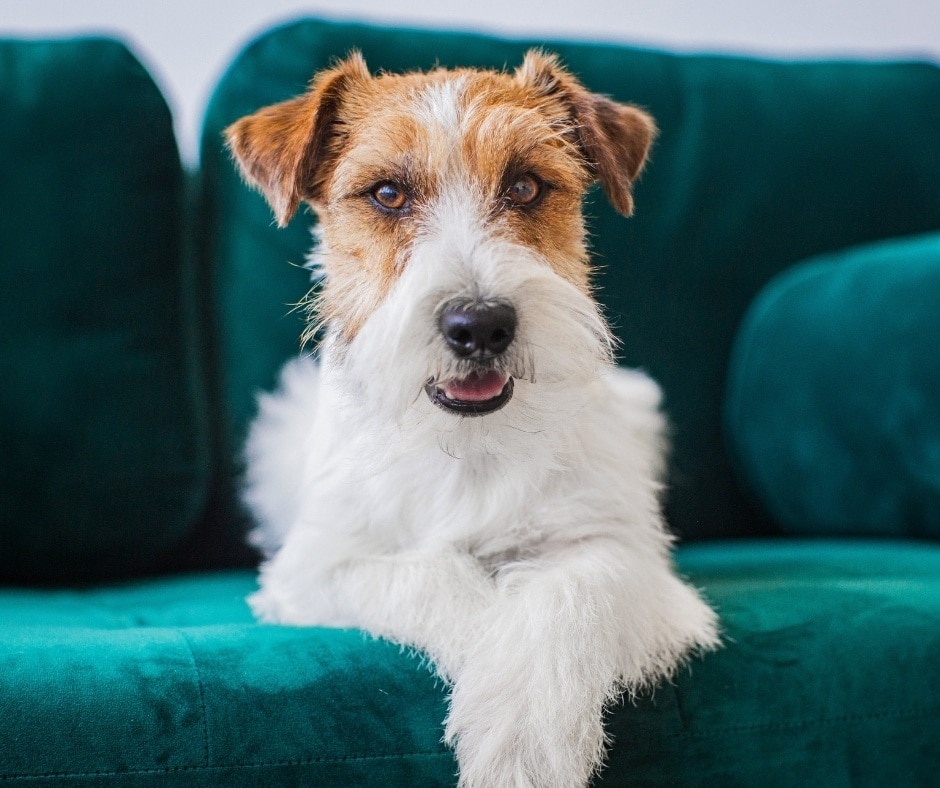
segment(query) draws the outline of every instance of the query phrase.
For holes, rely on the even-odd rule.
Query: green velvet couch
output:
[[[682,540],[677,562],[720,610],[727,643],[651,694],[613,707],[607,722],[614,743],[600,786],[928,786],[940,778],[940,69],[927,63],[775,62],[720,56],[684,56],[611,45],[503,40],[464,34],[389,30],[308,20],[267,32],[236,57],[208,104],[198,172],[183,172],[166,105],[148,74],[121,44],[109,40],[0,41],[0,782],[13,784],[411,786],[454,785],[456,762],[441,742],[447,690],[418,656],[358,632],[260,626],[243,601],[256,582],[236,493],[240,442],[258,390],[271,386],[277,366],[298,349],[300,318],[291,308],[309,286],[301,264],[310,241],[308,214],[277,231],[261,198],[242,185],[222,146],[221,129],[242,114],[300,91],[313,71],[357,46],[372,67],[394,70],[443,65],[513,66],[533,42],[555,50],[591,89],[649,107],[662,129],[630,220],[617,217],[596,192],[587,202],[602,298],[622,343],[622,362],[645,368],[662,382],[675,434],[668,517]]]

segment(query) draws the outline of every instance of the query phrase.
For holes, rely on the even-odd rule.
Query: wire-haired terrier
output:
[[[267,555],[251,605],[260,619],[284,624],[358,628],[423,651],[452,688],[445,738],[455,749],[463,786],[584,786],[602,763],[607,742],[602,720],[606,706],[623,692],[634,693],[672,674],[689,655],[718,645],[716,616],[695,590],[676,576],[660,503],[666,451],[659,387],[642,374],[614,368],[611,335],[594,299],[581,205],[585,190],[597,180],[621,215],[633,212],[631,185],[640,172],[655,134],[654,122],[644,111],[589,92],[550,54],[531,50],[515,73],[463,69],[372,76],[358,53],[317,75],[306,93],[241,119],[226,131],[230,147],[247,180],[265,195],[281,226],[306,202],[320,218],[313,261],[323,284],[311,307],[310,333],[323,328],[319,365],[306,357],[286,365],[278,394],[263,396],[248,442],[245,498],[258,521],[253,540]]]

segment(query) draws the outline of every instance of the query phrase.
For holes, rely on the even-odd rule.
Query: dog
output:
[[[266,556],[251,605],[259,620],[288,625],[358,628],[424,653],[451,689],[444,741],[455,750],[461,786],[585,786],[601,766],[607,745],[602,716],[611,701],[656,685],[692,656],[719,646],[714,610],[675,572],[661,506],[666,461],[666,429],[657,385],[643,374],[614,367],[615,342],[593,295],[581,198],[598,181],[617,212],[632,214],[634,184],[657,130],[646,111],[590,92],[552,54],[532,49],[513,73],[467,69],[373,75],[356,52],[316,75],[305,94],[242,118],[226,130],[228,145],[247,182],[261,191],[282,227],[305,202],[319,217],[312,263],[323,282],[310,307],[309,336],[320,331],[319,364],[307,357],[287,363],[277,393],[264,395],[247,441],[244,498],[258,524],[251,538]]]

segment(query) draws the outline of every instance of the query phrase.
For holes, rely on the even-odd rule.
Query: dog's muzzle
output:
[[[509,348],[515,336],[517,322],[515,310],[511,304],[497,301],[451,303],[441,311],[438,323],[441,334],[448,347],[458,359],[475,362],[477,367],[466,377],[438,383],[429,382],[425,388],[431,400],[440,407],[460,415],[484,415],[500,409],[512,398],[513,380],[509,375],[494,368],[493,362]]]

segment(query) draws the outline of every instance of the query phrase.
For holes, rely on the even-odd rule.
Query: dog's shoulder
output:
[[[245,447],[246,474],[242,482],[242,497],[254,514],[257,526],[249,540],[269,555],[281,545],[284,536],[296,517],[300,484],[309,453],[308,437],[313,429],[320,392],[320,368],[310,356],[290,360],[282,369],[276,390],[258,395],[258,416],[251,424]]]
[[[315,401],[319,391],[320,371],[320,366],[314,357],[307,355],[302,355],[288,361],[282,368],[279,375],[277,391],[278,395],[283,398],[299,399],[308,402]],[[268,395],[262,395],[263,400]]]
[[[661,480],[665,472],[669,440],[669,428],[667,419],[662,408],[663,394],[659,385],[644,372],[639,370],[617,367],[606,370],[602,377],[599,398],[589,420],[592,444],[603,448],[602,455],[617,458],[617,464],[627,471],[639,472]]]
[[[604,380],[610,392],[617,400],[617,405],[648,412],[659,412],[662,402],[662,391],[658,384],[644,372],[640,370],[621,367],[612,367],[604,372]]]

